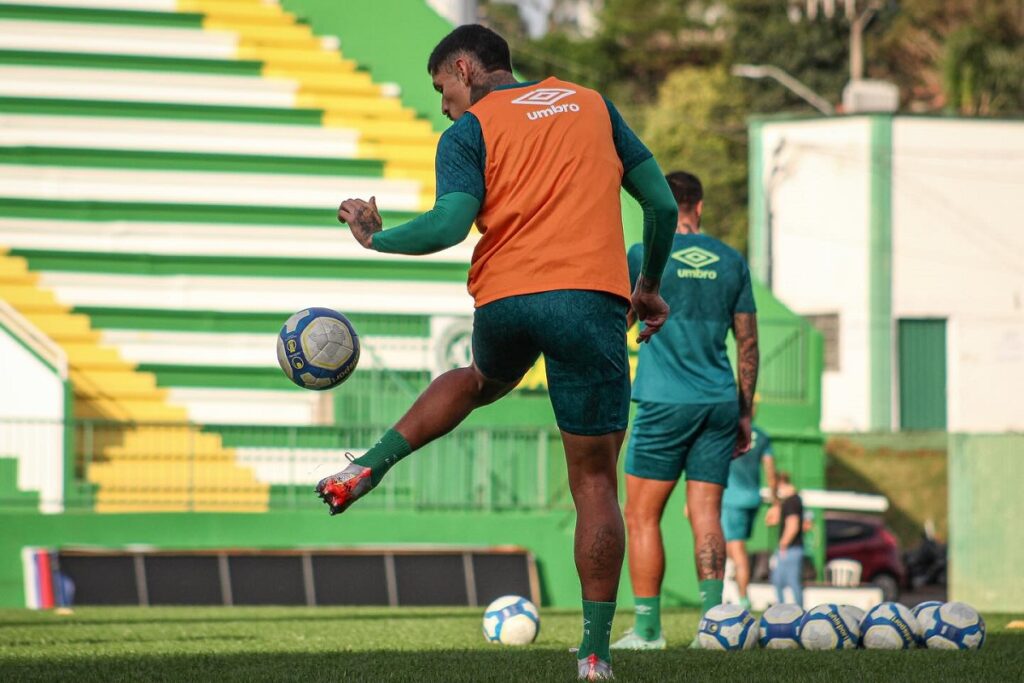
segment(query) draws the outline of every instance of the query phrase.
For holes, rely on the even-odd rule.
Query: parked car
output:
[[[874,584],[882,589],[886,601],[898,599],[901,587],[905,585],[905,569],[899,542],[880,517],[850,512],[825,511],[826,561],[837,559],[853,559],[862,565],[861,584]]]

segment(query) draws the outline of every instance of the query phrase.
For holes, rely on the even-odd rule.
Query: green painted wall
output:
[[[872,115],[870,121],[870,189],[869,208],[868,339],[870,354],[870,426],[872,430],[891,430],[892,424],[893,365],[892,278],[892,117],[887,115]]]
[[[992,435],[957,435],[950,436],[949,459],[949,563],[950,599],[967,602],[979,610],[1005,613],[1024,612],[1024,545],[1021,541],[1020,523],[1024,516],[1024,499],[1021,495],[1021,484],[1024,480],[1024,434]]]

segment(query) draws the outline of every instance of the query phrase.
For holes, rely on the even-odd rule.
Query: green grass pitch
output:
[[[354,681],[574,681],[573,656],[566,650],[579,642],[580,612],[543,610],[541,634],[536,644],[518,649],[487,644],[481,635],[481,609],[268,608],[79,608],[70,616],[23,610],[0,610],[0,681],[58,680],[63,681]],[[699,614],[694,610],[668,610],[664,618],[670,648],[664,652],[615,653],[613,664],[619,681],[924,681],[1024,681],[1024,632],[1005,628],[1014,616],[986,615],[989,636],[981,652],[910,651],[906,652],[854,651],[837,652],[765,651],[734,653],[694,651],[684,648],[695,632]],[[617,635],[630,624],[630,615],[620,613],[613,633]]]

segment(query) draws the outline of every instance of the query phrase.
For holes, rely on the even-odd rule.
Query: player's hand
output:
[[[768,508],[765,515],[765,522],[766,526],[775,526],[779,524],[781,520],[781,503],[775,503]]]
[[[749,416],[740,416],[738,425],[736,445],[734,451],[733,458],[737,458],[750,451],[751,447],[752,418]]]
[[[659,294],[659,282],[650,280],[641,274],[632,296],[632,306],[638,320],[644,324],[644,329],[640,331],[637,340],[640,343],[648,342],[651,337],[658,332],[667,320],[669,313],[669,306]]]
[[[341,203],[338,212],[338,221],[348,224],[355,239],[364,247],[368,249],[373,249],[373,235],[382,230],[382,220],[375,202],[375,197],[371,197],[369,202],[359,199],[348,199]]]

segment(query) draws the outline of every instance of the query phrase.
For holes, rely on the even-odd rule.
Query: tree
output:
[[[719,61],[722,44],[709,22],[709,8],[716,4],[708,0],[606,0],[599,14],[601,27],[591,38],[581,38],[557,26],[540,40],[512,40],[517,66],[524,75],[535,78],[556,74],[596,89],[613,99],[629,120],[641,120],[645,107],[656,98],[658,87],[673,70],[685,65],[709,65]]]
[[[994,2],[986,0],[902,0],[899,12],[892,17],[880,38],[873,59],[879,73],[899,84],[906,107],[913,111],[947,110],[966,115],[1024,115],[1024,1]]]
[[[747,217],[747,135],[745,120],[749,107],[749,101],[739,80],[730,76],[723,67],[705,68],[685,67],[673,72],[660,87],[656,103],[648,111],[642,137],[654,152],[664,171],[687,170],[700,177],[705,190],[704,230],[709,234],[723,239],[742,252],[746,251]]]
[[[724,0],[728,11],[722,21],[727,31],[727,45],[723,57],[724,64],[764,64],[779,67],[831,102],[839,102],[843,88],[849,79],[849,25],[840,13],[830,19],[821,14],[814,19],[792,20],[788,13],[788,4],[782,0]],[[773,80],[749,81],[745,85],[753,112],[768,113],[790,110],[816,112],[806,102]]]

